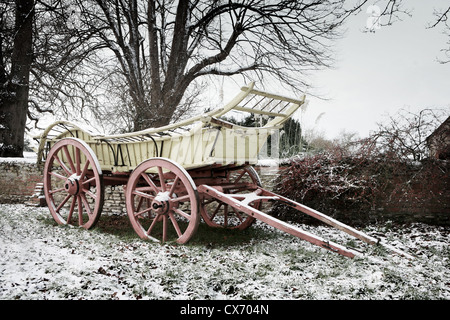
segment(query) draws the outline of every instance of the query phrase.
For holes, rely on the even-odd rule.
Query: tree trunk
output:
[[[148,104],[144,96],[140,101],[135,101],[136,105],[136,113],[134,121],[134,130],[136,131],[145,129],[151,127],[159,127],[169,124],[171,119],[181,100],[186,89],[179,86],[183,79],[184,70],[188,60],[186,55],[188,36],[186,27],[189,15],[189,1],[182,0],[178,2],[174,30],[177,30],[174,34],[171,47],[171,53],[168,59],[168,64],[164,83],[161,82],[160,76],[160,64],[158,58],[159,53],[157,43],[158,38],[155,14],[155,3],[149,0],[148,17],[148,26],[150,49],[150,73],[151,77],[150,100]]]
[[[32,23],[34,15],[34,0],[16,0],[15,29],[14,43],[11,62],[11,71],[10,75],[5,77],[6,83],[1,83],[0,94],[1,99],[0,126],[0,157],[23,157],[24,137],[28,106],[29,78],[30,68],[32,60]]]
[[[150,105],[144,99],[138,103],[135,102],[136,110],[134,117],[134,131],[143,130],[149,128],[155,128],[167,125],[170,121],[178,106],[183,96],[184,91],[182,92],[177,92],[174,88],[171,93],[164,95],[162,91],[152,87],[151,90],[153,98]],[[160,99],[155,99],[154,96],[160,96]]]

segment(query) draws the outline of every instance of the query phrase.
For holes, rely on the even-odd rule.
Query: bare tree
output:
[[[36,20],[33,31],[35,35],[33,44],[34,52],[34,58],[31,71],[29,111],[29,118],[36,123],[43,112],[61,114],[66,117],[76,109],[80,110],[75,117],[85,116],[85,120],[90,118],[89,110],[95,110],[102,96],[102,91],[98,90],[102,80],[108,74],[102,74],[101,78],[96,75],[105,70],[105,59],[99,60],[95,53],[100,47],[96,47],[96,44],[89,40],[95,35],[93,30],[79,28],[78,16],[75,11],[76,5],[75,0],[38,0],[36,6]]]
[[[1,156],[21,156],[27,119],[34,120],[35,126],[43,113],[73,112],[73,106],[79,106],[80,110],[93,110],[99,99],[96,90],[98,83],[91,73],[96,48],[88,41],[92,34],[91,30],[79,30],[69,26],[70,17],[74,2],[69,0],[52,0],[18,1],[12,0],[0,3],[0,135]],[[86,68],[88,61],[90,71]]]
[[[340,27],[351,14],[358,12],[367,1],[362,1],[350,6],[347,1],[304,1],[292,0],[278,1],[256,0],[227,1],[185,0],[176,1],[170,0],[147,1],[135,0],[118,0],[112,1],[100,0],[78,1],[77,5],[81,18],[81,28],[95,31],[95,36],[90,39],[91,46],[98,48],[108,48],[118,63],[104,74],[109,76],[113,73],[123,77],[130,100],[121,104],[133,106],[134,130],[167,124],[183,103],[183,99],[188,100],[198,94],[186,94],[202,79],[209,77],[240,75],[254,79],[263,79],[266,84],[277,81],[297,88],[306,85],[305,75],[308,71],[330,66],[333,60],[331,46],[333,40],[340,36]],[[401,11],[398,0],[386,0],[382,15],[393,16]],[[111,56],[101,49],[99,56]]]
[[[402,108],[396,115],[390,115],[387,122],[378,124],[378,129],[373,133],[369,139],[377,145],[379,152],[387,154],[391,158],[404,159],[408,159],[416,161],[420,161],[428,156],[428,149],[426,140],[432,133],[442,122],[449,113],[438,109],[424,109],[417,113],[410,112]]]
[[[65,0],[52,0],[20,1],[16,4],[27,3],[36,8],[18,31],[28,30],[33,42],[30,52],[21,49],[30,42],[19,32],[9,32],[6,16],[20,7],[9,0],[5,10],[1,9],[1,59],[2,121],[15,111],[14,121],[22,121],[17,130],[23,131],[26,114],[36,121],[43,111],[64,111],[68,113],[75,108],[87,117],[109,118],[112,122],[121,119],[133,130],[167,124],[183,113],[201,89],[202,79],[210,80],[215,77],[241,75],[267,84],[277,81],[297,87],[307,84],[305,76],[308,71],[332,65],[331,43],[340,35],[340,28],[351,14],[357,13],[368,0],[353,2],[342,0],[275,1],[265,0],[218,1],[196,0]],[[7,97],[12,91],[15,58],[31,65],[31,80],[20,84],[22,106],[7,110]],[[384,0],[382,14],[393,17],[402,12],[399,0]],[[2,136],[13,136],[18,140],[23,140],[23,133],[11,134],[10,125],[2,122]],[[9,51],[11,40],[18,49]],[[2,146],[10,145],[6,138],[2,138]],[[36,17],[34,25],[29,22],[35,13]],[[29,104],[24,92],[29,90]],[[28,73],[25,67],[20,72]]]

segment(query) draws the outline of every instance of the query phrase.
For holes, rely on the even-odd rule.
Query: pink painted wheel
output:
[[[186,243],[195,233],[198,227],[200,219],[198,207],[198,195],[196,187],[192,179],[185,169],[169,159],[161,158],[151,158],[138,165],[130,176],[126,189],[126,200],[127,212],[132,225],[137,234],[143,239],[161,242],[175,241],[181,244]]]
[[[223,228],[244,230],[250,226],[254,222],[255,218],[248,215],[232,207],[225,203],[204,195],[201,199],[201,207],[200,207],[202,218],[209,226]],[[250,190],[262,186],[259,176],[252,166],[248,166],[241,169],[227,172],[225,183],[222,192],[233,194],[246,193]],[[249,204],[257,209],[260,208],[261,203],[259,200]]]
[[[59,224],[71,224],[80,226],[87,229],[94,227],[100,217],[103,206],[104,198],[104,188],[102,171],[95,155],[91,148],[82,140],[74,138],[65,138],[56,143],[51,149],[47,157],[44,169],[44,192],[49,209],[55,221]]]

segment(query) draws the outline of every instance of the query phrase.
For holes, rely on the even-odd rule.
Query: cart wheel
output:
[[[248,215],[214,198],[206,197],[201,198],[201,204],[200,209],[203,220],[210,226],[223,228],[244,230],[250,226],[254,222],[255,218]],[[238,194],[246,192],[250,189],[262,186],[259,176],[252,166],[244,167],[246,168],[228,172],[226,179],[225,185],[232,185],[235,187],[224,189],[224,193]],[[259,210],[262,201],[256,201],[250,204],[250,205]]]
[[[141,238],[160,242],[173,241],[182,244],[187,242],[195,233],[198,227],[200,219],[198,207],[198,195],[196,187],[192,179],[185,169],[169,159],[161,158],[151,158],[138,165],[130,176],[126,189],[126,200],[127,212],[134,230]]]
[[[95,155],[91,148],[82,140],[74,138],[65,138],[56,143],[51,149],[46,159],[44,170],[44,193],[50,211],[55,221],[59,224],[71,224],[80,226],[86,229],[94,227],[100,217],[103,206],[104,198],[104,188],[102,171]]]

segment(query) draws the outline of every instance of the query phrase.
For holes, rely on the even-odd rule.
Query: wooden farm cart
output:
[[[280,201],[371,244],[385,244],[378,239],[360,232],[308,207],[264,189],[258,176],[252,165],[257,163],[259,152],[270,136],[299,108],[305,103],[305,99],[292,99],[256,90],[253,83],[246,87],[229,103],[223,107],[175,124],[126,134],[110,135],[96,135],[69,122],[61,121],[51,124],[39,137],[39,148],[38,161],[45,161],[44,172],[44,191],[49,210],[58,224],[75,224],[87,229],[94,227],[100,217],[104,201],[105,185],[124,185],[127,214],[134,229],[141,238],[157,241],[175,241],[182,244],[190,240],[197,230],[201,218],[211,227],[246,229],[256,218],[274,227],[329,250],[350,257],[357,255],[356,251],[318,237],[260,211],[262,202]],[[225,121],[239,112],[253,115],[261,120],[261,125],[256,127],[244,127]],[[409,256],[394,248],[390,248],[395,252]]]

